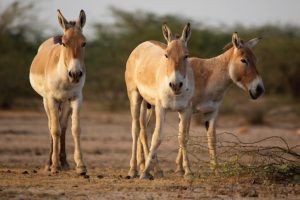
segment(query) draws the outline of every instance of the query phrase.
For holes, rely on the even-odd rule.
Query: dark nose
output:
[[[172,90],[176,93],[180,93],[179,92],[183,85],[183,82],[175,83],[170,82],[169,85]]]
[[[77,81],[80,81],[78,80],[82,77],[83,73],[82,71],[78,71],[72,72],[74,71],[69,71],[68,73],[69,77]]]
[[[257,97],[261,96],[264,92],[264,88],[260,85],[259,84],[256,88],[256,95]]]

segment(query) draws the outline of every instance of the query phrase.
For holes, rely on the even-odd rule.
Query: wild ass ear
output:
[[[58,8],[57,11],[57,15],[58,21],[61,27],[65,30],[68,28],[68,22],[62,14]]]
[[[232,38],[232,42],[234,47],[239,48],[243,47],[242,46],[242,42],[240,38],[239,37],[237,32],[235,32],[234,34],[233,32]]]
[[[190,23],[186,23],[188,24],[184,27],[182,34],[181,39],[187,43],[187,42],[189,39],[191,35],[191,30]]]
[[[245,46],[251,49],[257,45],[257,43],[263,38],[254,38],[248,41],[244,44]]]
[[[162,31],[165,38],[168,43],[172,41],[174,38],[174,37],[171,31],[167,25],[166,23],[163,23],[162,27]]]
[[[79,17],[76,23],[76,25],[82,29],[86,22],[86,16],[84,10],[81,10],[80,13]]]

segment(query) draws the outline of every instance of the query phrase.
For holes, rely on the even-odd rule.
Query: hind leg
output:
[[[60,151],[59,155],[61,167],[63,169],[69,169],[69,165],[67,161],[65,145],[65,136],[68,124],[68,120],[71,112],[70,105],[68,101],[67,101],[63,103],[61,107],[60,120],[61,129],[60,146]]]
[[[53,146],[53,140],[51,134],[51,133],[49,134],[50,138],[49,136],[50,141],[49,139],[50,144],[49,149],[49,154],[48,159],[46,163],[45,168],[46,171],[50,171],[50,168],[52,164],[52,160]],[[44,107],[48,120],[48,125],[49,131],[51,132],[51,120],[50,113],[46,98],[43,98],[43,103]]]
[[[130,169],[128,173],[128,177],[129,175],[132,179],[133,178],[137,177],[138,173],[137,166],[137,142],[140,129],[139,119],[140,113],[140,109],[142,98],[137,90],[133,90],[130,94],[129,96],[130,98],[130,107],[132,119],[132,141],[133,139],[132,147],[132,153],[130,163]]]
[[[146,113],[147,115],[147,103],[143,100],[141,104],[140,115],[140,119],[139,117],[140,123],[140,133],[138,138],[137,151],[137,163],[140,171],[141,173],[144,169],[145,165],[145,157],[147,157],[149,153],[149,149],[147,141],[146,128],[147,119]]]

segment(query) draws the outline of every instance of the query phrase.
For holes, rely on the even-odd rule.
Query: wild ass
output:
[[[191,174],[188,160],[186,152],[186,148],[185,135],[182,134],[186,128],[187,122],[191,112],[191,100],[194,90],[194,76],[191,68],[188,63],[188,52],[187,43],[191,34],[190,24],[188,23],[184,28],[180,38],[175,38],[166,24],[163,24],[162,29],[163,34],[167,42],[167,45],[156,41],[148,41],[144,42],[135,48],[129,57],[126,66],[125,77],[132,118],[132,156],[130,162],[130,169],[128,174],[131,178],[138,176],[137,165],[137,145],[138,135],[143,144],[144,152],[147,159],[144,169],[140,176],[141,180],[151,177],[149,171],[155,159],[157,150],[162,140],[161,133],[165,115],[167,109],[178,111],[181,118],[180,130],[182,130],[179,135],[179,143],[182,144],[183,161],[187,176]],[[145,136],[145,126],[143,122],[139,125],[139,119],[141,115],[141,121],[145,121],[144,114],[147,104],[155,105],[156,121],[155,129],[153,134],[151,146],[149,152]]]
[[[224,47],[224,53],[216,57],[208,59],[197,58],[195,57],[187,59],[193,70],[195,82],[195,88],[192,100],[192,105],[193,113],[201,113],[203,117],[207,131],[208,146],[210,157],[210,164],[212,169],[216,169],[218,163],[216,149],[216,119],[218,115],[219,107],[227,90],[233,82],[234,83],[244,90],[247,91],[252,99],[256,99],[264,93],[264,88],[262,80],[256,68],[256,58],[251,49],[258,43],[259,39],[257,38],[252,39],[244,43],[239,37],[237,33],[233,33],[232,38],[232,42]],[[183,161],[184,153],[180,147],[177,154],[176,163],[177,167],[176,172],[183,174],[184,172],[184,165]],[[189,131],[190,122],[189,121],[187,131]],[[138,154],[142,154],[140,151]]]
[[[87,171],[82,159],[80,143],[80,123],[79,114],[82,101],[82,89],[85,83],[86,71],[84,61],[85,47],[86,41],[82,29],[86,21],[86,16],[83,10],[80,11],[79,19],[76,21],[67,21],[58,9],[57,14],[58,21],[64,32],[62,36],[58,36],[50,38],[41,44],[35,57],[31,65],[30,72],[30,81],[31,85],[36,92],[43,97],[44,106],[48,119],[48,124],[50,132],[50,150],[49,159],[46,165],[46,169],[55,173],[61,168],[68,168],[68,163],[66,159],[65,144],[65,135],[67,127],[68,119],[71,113],[72,127],[72,133],[75,145],[74,155],[74,159],[76,163],[76,172],[84,175]]]

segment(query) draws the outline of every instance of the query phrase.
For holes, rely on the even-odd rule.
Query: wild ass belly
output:
[[[43,97],[45,94],[45,81],[44,76],[43,76],[36,74],[30,73],[29,77],[31,86],[39,95]]]
[[[157,94],[157,90],[154,88],[141,84],[137,84],[137,87],[139,92],[143,99],[149,103],[149,104],[154,105],[156,104],[156,99],[158,95]]]
[[[193,106],[194,107],[194,112],[196,113],[200,113],[203,117],[205,121],[208,121],[215,117],[217,117],[216,116],[218,112],[220,102],[218,101],[205,101]]]

